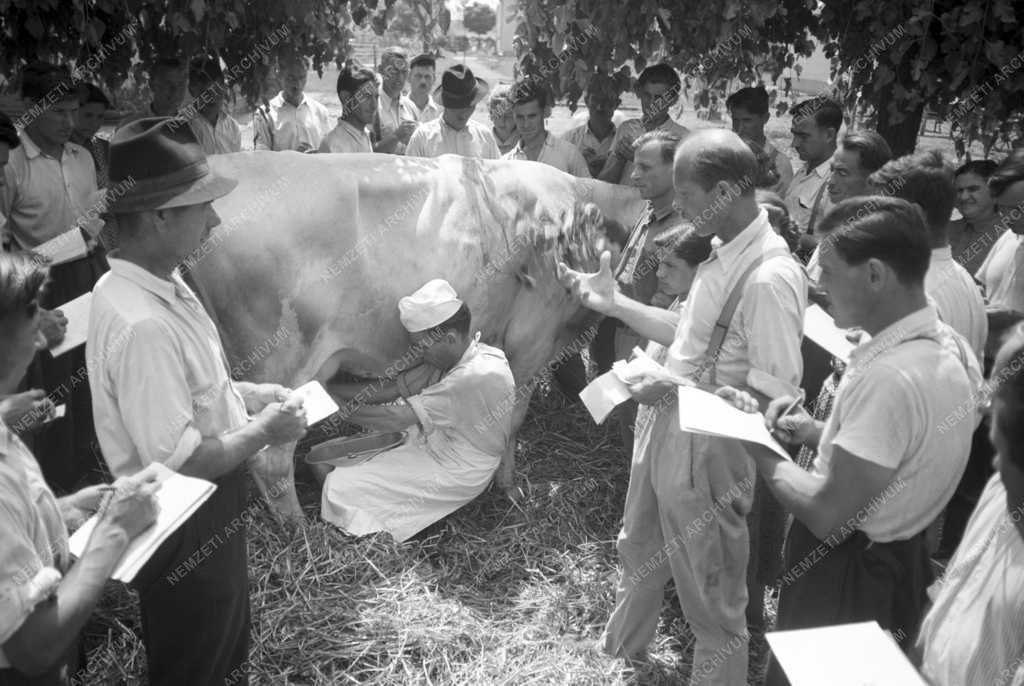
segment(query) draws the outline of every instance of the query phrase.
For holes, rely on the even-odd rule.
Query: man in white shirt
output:
[[[373,125],[374,152],[403,154],[409,139],[417,124],[417,117],[410,101],[402,92],[409,72],[409,66],[405,51],[399,47],[389,47],[384,50],[380,59],[380,85],[377,113]]]
[[[771,161],[779,180],[770,190],[784,196],[794,175],[792,164],[787,156],[768,142],[765,132],[765,127],[770,117],[769,108],[769,96],[763,86],[741,88],[726,98],[726,108],[729,112],[733,131],[739,135],[752,141],[763,150],[765,154]]]
[[[586,100],[588,115],[587,122],[563,134],[563,138],[577,147],[587,163],[591,176],[595,178],[600,174],[610,155],[616,131],[613,116],[620,103],[620,96],[613,79],[602,73],[595,73],[588,85]]]
[[[239,125],[227,112],[225,107],[226,85],[218,57],[199,56],[190,62],[188,89],[193,100],[183,112],[206,155],[221,154],[241,151],[241,133]]]
[[[875,192],[902,198],[916,204],[922,209],[932,242],[932,251],[930,264],[925,280],[925,292],[935,305],[940,319],[946,323],[967,340],[978,360],[982,361],[988,330],[988,325],[982,293],[969,273],[953,259],[947,232],[948,221],[956,198],[952,167],[946,163],[938,150],[933,150],[906,156],[890,161],[870,176],[869,183]]]
[[[319,152],[344,153],[369,153],[373,151],[368,128],[376,115],[378,94],[376,81],[373,72],[350,61],[340,70],[337,82],[337,93],[343,108],[343,116],[338,119],[338,123],[321,142]]]
[[[407,156],[436,157],[446,153],[487,159],[499,159],[500,155],[494,136],[485,126],[471,119],[477,105],[487,93],[487,82],[475,77],[470,69],[464,65],[458,64],[447,69],[443,75],[440,91],[444,111],[441,117],[420,125],[410,139],[406,152]]]
[[[995,199],[997,211],[1005,230],[998,239],[977,273],[977,277],[985,287],[988,310],[1011,310],[1024,313],[1024,244],[1021,237],[1024,233],[1024,159],[1009,158],[989,177],[989,187]]]
[[[836,150],[838,133],[843,123],[843,114],[840,104],[828,98],[819,97],[800,102],[791,109],[792,119],[791,131],[793,138],[793,147],[805,165],[795,173],[784,198],[792,220],[797,224],[803,235],[801,242],[803,253],[810,254],[817,241],[814,237],[814,224],[822,218],[829,207],[826,185],[832,158]]]
[[[147,110],[127,115],[117,126],[122,126],[140,118],[158,116],[176,116],[183,104],[188,91],[188,63],[179,57],[171,56],[158,57],[147,70],[148,86],[153,99]]]
[[[323,139],[332,127],[331,121],[327,108],[319,102],[306,96],[304,92],[309,66],[306,59],[298,54],[281,59],[278,71],[282,86],[282,90],[263,107],[259,107],[254,114],[254,149],[261,150],[311,152],[317,151]]]
[[[436,79],[436,58],[431,53],[424,53],[412,59],[409,64],[409,101],[418,122],[423,123],[438,118],[442,112],[441,106],[433,99],[432,92]]]
[[[516,146],[502,157],[504,159],[538,161],[578,177],[590,178],[590,173],[585,160],[577,148],[569,142],[551,135],[546,129],[545,120],[551,114],[550,95],[546,87],[534,79],[526,78],[516,82],[511,91],[511,97],[516,127],[519,133],[519,140]]]

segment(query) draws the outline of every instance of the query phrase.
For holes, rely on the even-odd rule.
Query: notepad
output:
[[[804,334],[813,341],[827,351],[844,362],[848,362],[851,352],[856,346],[846,338],[846,330],[840,329],[835,325],[833,318],[817,305],[812,305],[805,311],[804,328]]]
[[[32,251],[49,258],[51,267],[84,257],[88,252],[87,245],[80,229],[75,227],[33,248]]]
[[[785,672],[792,686],[820,686],[825,683],[831,686],[926,686],[926,682],[919,675],[893,639],[875,621],[809,629],[773,632],[766,633],[766,638],[776,658]]]
[[[146,469],[155,469],[159,474],[160,487],[155,494],[158,506],[156,522],[132,541],[113,572],[111,578],[127,583],[131,582],[140,570],[169,536],[176,530],[213,494],[217,487],[213,482],[179,474],[157,462]],[[98,515],[94,515],[72,535],[69,542],[71,553],[80,558],[98,521]]]
[[[784,459],[791,459],[788,453],[771,435],[765,425],[765,417],[760,413],[748,413],[736,408],[729,402],[713,394],[691,386],[679,386],[678,391],[679,423],[681,431],[739,440],[754,443],[767,447]]]
[[[67,325],[64,338],[60,343],[50,348],[50,352],[53,357],[59,356],[85,343],[87,339],[92,297],[92,292],[90,291],[58,307],[67,319]]]
[[[303,406],[306,411],[307,426],[311,425],[323,420],[339,411],[338,405],[319,382],[314,380],[306,383],[292,392],[303,399]]]
[[[627,386],[630,380],[651,372],[664,370],[661,366],[637,346],[632,351],[633,357],[629,361],[619,360],[613,363],[611,370],[597,377],[578,394],[580,398],[597,424],[601,424],[616,406],[632,398]],[[688,384],[692,382],[675,376],[672,381],[679,384]]]

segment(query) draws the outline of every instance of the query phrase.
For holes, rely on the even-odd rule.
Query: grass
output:
[[[565,637],[597,638],[612,608],[617,572],[615,546],[630,465],[614,425],[596,427],[579,404],[568,404],[557,390],[537,394],[518,439],[519,498],[514,502],[492,490],[403,546],[396,545],[386,534],[355,539],[318,520],[319,491],[300,477],[299,492],[309,519],[295,529],[285,529],[271,518],[253,490],[249,543],[252,620],[251,684],[377,684],[381,685],[686,684],[693,640],[670,587],[650,663],[631,673],[623,662],[575,648]],[[113,583],[84,636],[91,660],[81,684],[145,684],[145,657],[137,636],[139,629],[134,594]],[[766,653],[762,636],[751,640],[751,683],[758,683]]]

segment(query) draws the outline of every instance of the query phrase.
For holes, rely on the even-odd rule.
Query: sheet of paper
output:
[[[303,405],[306,410],[307,425],[312,425],[326,418],[339,411],[339,407],[319,382],[314,380],[307,383],[293,391],[303,399]]]
[[[132,541],[112,574],[112,578],[129,583],[165,540],[179,527],[210,497],[217,487],[214,483],[204,480],[179,474],[158,463],[146,467],[159,473],[160,488],[155,493],[158,506],[157,522]],[[98,521],[98,516],[94,515],[70,537],[69,544],[71,554],[81,557],[90,536]]]
[[[580,398],[597,424],[602,424],[614,408],[631,397],[627,387],[613,369],[596,378],[579,393]]]
[[[47,257],[51,260],[50,267],[84,257],[88,251],[86,243],[80,229],[76,227],[47,241],[32,249],[35,252]]]
[[[818,686],[825,684],[832,686],[927,686],[890,636],[874,621],[809,629],[766,633],[766,638],[773,652],[793,686]]]
[[[50,349],[51,356],[57,357],[86,342],[91,308],[92,292],[88,292],[62,305],[58,308],[67,319],[67,326],[64,339],[57,345]]]
[[[682,431],[735,439],[754,443],[767,447],[786,460],[791,459],[788,453],[770,434],[764,423],[764,416],[760,413],[748,413],[736,408],[730,403],[713,394],[691,386],[679,386],[678,391],[679,423]]]
[[[849,361],[850,353],[856,346],[846,338],[846,331],[836,327],[833,318],[829,315],[818,305],[812,305],[805,311],[804,334],[809,338],[834,356],[845,362]]]

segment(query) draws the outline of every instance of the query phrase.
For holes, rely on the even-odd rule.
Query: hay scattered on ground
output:
[[[558,391],[538,393],[518,439],[519,497],[515,503],[493,490],[401,547],[384,535],[355,539],[318,520],[319,491],[300,476],[299,493],[310,518],[297,529],[286,529],[274,522],[252,491],[254,518],[249,534],[252,623],[251,684],[432,684],[686,684],[693,640],[670,590],[650,663],[631,673],[623,662],[581,649],[570,637],[596,639],[612,608],[617,573],[614,540],[618,530],[628,478],[628,465],[614,424],[597,428],[578,404],[568,405]],[[139,627],[134,595],[114,584],[85,633],[90,662],[82,684],[144,684],[145,656],[138,639]],[[762,637],[752,639],[752,674],[760,675],[765,652]]]

